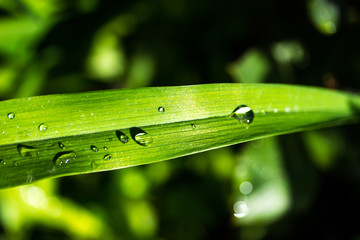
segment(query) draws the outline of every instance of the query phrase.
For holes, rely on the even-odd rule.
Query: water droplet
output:
[[[158,112],[162,112],[161,113],[165,112],[165,108],[161,106],[158,108]]]
[[[196,125],[195,124],[191,124],[191,128],[194,129],[196,129]]]
[[[237,201],[234,205],[233,207],[234,211],[234,216],[237,218],[242,218],[246,216],[248,214],[249,210],[247,205],[246,202],[242,201]]]
[[[129,137],[127,135],[120,131],[116,131],[116,134],[118,138],[121,142],[125,144],[126,143],[129,141]]]
[[[13,164],[14,167],[18,167],[18,161],[14,161]]]
[[[265,110],[261,110],[260,112],[262,115],[266,115],[266,111]]]
[[[146,133],[146,132],[139,128],[133,127],[134,128],[130,128],[130,132],[131,136],[135,142],[142,146],[149,146],[153,141],[153,140],[150,134]]]
[[[253,188],[253,187],[252,183],[248,181],[245,181],[241,183],[239,188],[241,193],[245,195],[250,194],[252,192]]]
[[[56,166],[59,166],[67,164],[71,161],[75,159],[77,157],[75,152],[73,151],[68,151],[64,152],[60,152],[55,155],[53,161]]]
[[[28,146],[20,144],[18,146],[17,144],[17,149],[20,155],[20,156],[25,157],[37,157],[38,155],[38,149],[36,147]]]
[[[43,123],[41,123],[38,128],[38,130],[43,132],[47,130],[48,128],[47,124]]]
[[[62,149],[65,149],[65,145],[61,142],[58,142],[58,146]]]
[[[15,118],[15,114],[11,112],[12,113],[8,113],[7,117],[10,119],[14,119]]]
[[[90,148],[92,151],[96,152],[100,151],[99,150],[96,146],[92,145],[91,144]]]
[[[108,150],[108,149],[105,145],[103,149],[106,151]]]
[[[112,140],[112,138],[109,138],[110,143]]]
[[[249,107],[245,105],[241,105],[237,107],[236,107],[232,113],[229,116],[234,118],[238,120],[240,123],[246,127],[247,127],[252,123],[254,118],[254,114],[253,110]]]
[[[102,158],[105,160],[109,160],[113,157],[112,156],[111,154],[107,154]]]
[[[5,165],[6,163],[4,160],[0,159],[0,165]]]

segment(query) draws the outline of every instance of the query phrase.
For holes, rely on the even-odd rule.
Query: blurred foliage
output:
[[[0,0],[0,100],[44,94],[88,91],[104,89],[222,82],[273,82],[320,86],[353,91],[360,88],[360,4],[356,1],[309,0],[305,1],[224,1],[211,4],[207,1],[174,0],[136,1],[82,0],[78,1],[62,0]],[[332,129],[278,137],[212,151],[172,161],[116,171],[42,181],[35,184],[0,191],[0,239],[306,239],[310,236],[316,239],[359,239],[360,233],[357,224],[351,217],[360,213],[358,205],[360,198],[359,127],[352,125]]]

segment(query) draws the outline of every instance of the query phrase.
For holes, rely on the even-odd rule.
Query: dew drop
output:
[[[109,160],[113,157],[112,156],[111,154],[107,154],[102,158],[105,160]]]
[[[194,129],[196,129],[196,125],[195,124],[191,124],[191,128]]]
[[[48,128],[47,124],[43,123],[41,123],[38,128],[38,130],[43,132],[47,130]]]
[[[9,113],[8,113],[7,117],[10,119],[14,119],[15,118],[15,114],[11,112]]]
[[[121,142],[125,144],[126,143],[129,141],[129,137],[127,135],[120,131],[116,131],[116,135],[120,141]]]
[[[108,149],[105,145],[103,148],[106,152]]]
[[[5,165],[6,163],[4,160],[0,159],[0,165]]]
[[[112,138],[109,138],[110,143],[112,140]]]
[[[65,149],[65,145],[61,142],[58,142],[58,146],[62,149]]]
[[[18,167],[19,163],[18,165],[18,161],[14,161],[13,164],[14,167]]]
[[[55,155],[53,161],[56,166],[59,166],[67,164],[71,161],[75,159],[77,157],[75,152],[73,151],[68,151],[64,152],[60,152]]]
[[[91,144],[90,148],[92,151],[96,152],[100,151],[99,150],[96,146],[92,145]]]
[[[237,218],[242,218],[246,216],[248,214],[249,210],[247,205],[246,202],[242,201],[239,201],[235,203],[233,207],[234,211],[234,216]]]
[[[164,113],[165,112],[165,108],[161,106],[158,108],[158,112]]]
[[[236,107],[232,113],[229,116],[234,118],[238,120],[240,123],[246,127],[247,127],[252,123],[254,118],[254,114],[253,110],[249,107],[245,105],[241,105],[237,107]]]
[[[17,144],[17,149],[20,155],[20,156],[25,157],[37,157],[38,155],[38,149],[36,147],[28,146],[20,144],[18,146]]]
[[[135,127],[131,128],[130,127],[130,132],[131,136],[136,143],[142,146],[149,146],[153,141],[153,140],[150,134],[147,133],[143,130],[139,128]]]

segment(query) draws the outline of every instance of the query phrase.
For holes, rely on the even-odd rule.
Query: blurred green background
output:
[[[288,1],[282,0],[233,1],[147,0],[132,1],[86,0],[0,0],[0,100],[46,94],[80,92],[96,90],[227,82],[248,83],[271,82],[317,86],[357,92],[360,88],[360,2],[347,0],[332,1],[327,0]],[[360,213],[360,156],[359,141],[360,131],[357,124],[334,128],[264,139],[165,162],[120,170],[41,181],[35,184],[0,191],[0,239],[207,239],[360,239],[360,230],[356,218]]]

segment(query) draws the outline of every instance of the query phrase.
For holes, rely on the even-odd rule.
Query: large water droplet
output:
[[[121,142],[123,143],[127,143],[129,141],[129,137],[125,134],[122,132],[117,130],[116,133],[116,135]]]
[[[58,146],[62,149],[65,149],[65,145],[61,142],[58,142]]]
[[[105,160],[109,160],[113,157],[112,156],[111,154],[107,154],[102,158]]]
[[[161,106],[158,108],[158,112],[162,112],[161,113],[165,112],[165,108]]]
[[[249,210],[247,205],[246,202],[242,201],[239,201],[235,203],[233,208],[234,210],[234,216],[237,218],[242,218],[246,216],[248,214]]]
[[[48,128],[47,124],[43,123],[41,123],[38,128],[38,130],[43,132],[47,130]]]
[[[67,164],[71,161],[77,158],[75,151],[67,151],[65,152],[61,152],[56,154],[54,157],[53,161],[56,166],[59,166]]]
[[[236,107],[232,113],[229,116],[234,118],[238,120],[240,123],[246,127],[247,127],[252,123],[254,118],[254,114],[253,110],[249,107],[245,105],[241,105],[237,107]]]
[[[90,148],[92,151],[96,152],[100,151],[99,150],[96,146],[92,145],[91,144]]]
[[[10,119],[14,119],[15,118],[15,114],[11,112],[12,113],[8,113],[7,117]]]
[[[20,144],[18,144],[17,147],[17,149],[19,153],[22,157],[37,157],[38,155],[38,149],[36,147],[28,146]]]
[[[135,127],[131,128],[130,127],[130,132],[131,136],[135,142],[142,146],[146,146],[150,145],[153,141],[152,136],[147,133],[143,130],[139,128]]]

